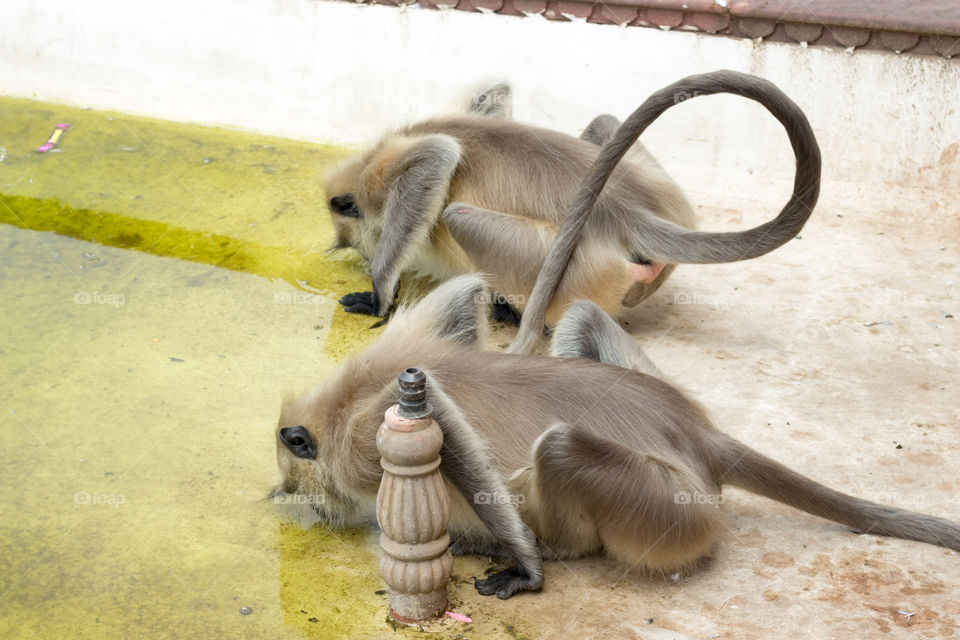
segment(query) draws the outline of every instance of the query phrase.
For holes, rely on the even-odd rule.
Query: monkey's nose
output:
[[[296,456],[307,459],[313,459],[316,454],[316,447],[310,434],[303,426],[280,428],[279,436],[282,443]]]

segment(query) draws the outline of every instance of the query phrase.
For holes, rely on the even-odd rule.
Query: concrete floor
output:
[[[636,309],[626,326],[668,377],[706,406],[719,428],[824,484],[864,498],[960,521],[960,351],[958,246],[960,210],[850,212],[820,208],[797,239],[771,255],[742,264],[680,267],[655,296]],[[724,492],[728,527],[709,562],[679,581],[639,578],[607,559],[548,563],[543,593],[495,603],[469,596],[464,599],[492,615],[517,613],[534,623],[542,638],[770,638],[956,637],[960,617],[960,555],[927,544],[852,534],[843,527],[733,488]],[[759,210],[746,216],[733,209],[701,209],[702,227],[718,229],[763,217]]]

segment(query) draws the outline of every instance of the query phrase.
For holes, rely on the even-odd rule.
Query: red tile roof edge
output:
[[[850,49],[878,49],[901,53],[960,58],[960,3],[956,0],[929,0],[917,5],[891,0],[876,0],[868,4],[857,0],[806,0],[800,5],[789,0],[620,0],[608,3],[579,0],[418,0],[421,6],[432,9],[453,9],[515,16],[538,15],[556,21],[585,20],[592,23],[691,31],[736,37],[839,47]],[[416,0],[343,0],[348,2],[394,6],[416,4]]]

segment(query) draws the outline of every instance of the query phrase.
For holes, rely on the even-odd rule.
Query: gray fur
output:
[[[415,254],[421,250],[443,208],[451,178],[460,160],[461,149],[458,143],[450,137],[438,134],[426,137],[405,154],[402,166],[393,168],[398,174],[388,192],[384,207],[383,228],[390,231],[380,235],[371,267],[371,274],[378,305],[378,315],[384,316],[391,307],[400,275]]]
[[[435,376],[426,371],[428,381],[427,396],[434,409],[433,418],[442,429],[444,438],[441,454],[441,472],[471,505],[480,520],[499,545],[505,549],[523,574],[522,579],[511,581],[496,593],[500,598],[508,598],[518,590],[538,590],[543,582],[543,565],[534,534],[523,522],[514,505],[506,499],[509,495],[507,485],[489,462],[491,456],[486,442],[479,437],[458,406],[442,389]]]
[[[621,124],[617,118],[609,114],[601,114],[593,119],[584,130],[580,137],[584,140],[600,146],[605,145],[612,137]]]
[[[821,159],[819,149],[807,119],[798,106],[770,82],[757,77],[731,71],[719,71],[685,78],[653,94],[627,119],[610,142],[604,146],[574,198],[554,243],[539,274],[518,335],[509,350],[514,353],[529,353],[536,344],[550,304],[572,257],[590,215],[597,207],[601,193],[621,160],[645,129],[665,111],[676,104],[678,95],[704,95],[730,93],[755,100],[767,108],[785,127],[796,155],[796,174],[793,194],[776,218],[747,231],[723,233],[691,231],[657,216],[642,216],[627,227],[626,244],[646,259],[674,263],[704,263],[738,261],[760,256],[782,245],[798,233],[811,213],[819,195]]]
[[[488,330],[487,313],[493,299],[484,280],[474,273],[457,277],[447,282],[450,286],[438,287],[416,305],[403,307],[397,311],[397,317],[403,317],[403,321],[388,323],[384,336],[389,340],[415,340],[423,335],[410,335],[411,327],[415,327],[418,334],[426,332],[435,337],[471,346],[479,346],[486,338]]]
[[[490,263],[489,282],[500,294],[530,299],[531,310],[523,309],[525,319],[511,352],[529,352],[546,321],[553,323],[565,307],[577,299],[590,298],[612,313],[623,304],[635,304],[654,291],[670,272],[671,264],[721,262],[747,259],[769,252],[795,236],[813,209],[819,191],[820,157],[814,136],[801,110],[772,84],[757,77],[726,71],[689,77],[655,93],[621,125],[597,156],[597,144],[552,131],[499,118],[468,116],[436,118],[412,125],[383,139],[374,149],[331,174],[325,186],[331,197],[354,194],[360,219],[332,212],[339,245],[351,244],[372,262],[377,315],[387,312],[401,270],[416,266],[441,279]],[[641,132],[675,101],[676,94],[707,95],[724,91],[760,101],[786,126],[798,162],[793,196],[776,218],[751,230],[732,233],[695,232],[693,210],[682,191],[636,141]],[[458,242],[438,219],[446,204],[465,201],[476,210],[512,216],[515,223],[502,228],[522,230],[517,236],[490,237],[491,226],[482,222],[479,239],[460,233]],[[442,148],[437,161],[427,159],[431,144],[397,155],[398,142],[434,140],[442,135],[458,146],[455,165],[449,147]],[[660,276],[640,288],[628,277],[627,264],[637,261],[667,263]],[[426,167],[442,167],[443,171],[397,172],[408,165],[411,157],[419,157]],[[603,140],[616,119],[604,116],[595,125],[594,141]],[[545,231],[557,237],[548,251],[544,242],[518,242]],[[593,244],[574,254],[581,237]],[[526,222],[535,227],[528,234],[521,229]],[[422,185],[413,184],[419,173]]]
[[[553,331],[550,354],[555,357],[576,358],[587,358],[626,369],[630,369],[663,379],[663,374],[629,335],[607,314],[594,303],[587,301],[579,301],[570,307]]]
[[[387,407],[396,402],[395,373],[414,365],[428,373],[428,395],[445,438],[440,469],[451,488],[451,532],[476,548],[504,547],[517,565],[476,582],[479,593],[508,597],[519,590],[539,589],[544,577],[535,537],[551,557],[570,558],[605,552],[632,567],[668,572],[688,567],[710,552],[716,536],[724,527],[718,500],[723,483],[741,487],[864,532],[917,540],[960,551],[960,525],[944,519],[868,502],[830,489],[778,463],[717,430],[697,404],[658,377],[584,358],[569,359],[485,352],[443,329],[461,323],[463,300],[476,294],[478,279],[462,278],[443,284],[423,300],[424,309],[400,310],[390,327],[369,349],[348,361],[334,378],[310,394],[285,403],[277,429],[298,425],[308,430],[317,446],[316,460],[305,460],[288,451],[277,438],[283,491],[317,497],[317,516],[334,525],[362,524],[373,512],[381,474],[375,436]],[[558,324],[566,330],[579,326],[591,336],[580,346],[557,346],[557,353],[585,355],[635,366],[635,353],[609,353],[629,339],[615,323],[601,319],[593,307],[578,305]],[[477,494],[523,496],[516,504],[498,499],[477,500]]]

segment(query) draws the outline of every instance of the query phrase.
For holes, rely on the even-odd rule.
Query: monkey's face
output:
[[[268,496],[290,520],[297,522],[306,528],[317,522],[322,522],[336,526],[348,526],[360,524],[356,505],[336,489],[328,462],[330,448],[324,438],[324,431],[314,412],[304,411],[315,400],[311,394],[303,398],[285,403],[276,431],[277,459],[281,478],[280,483]]]
[[[363,215],[352,193],[344,193],[330,198],[328,202],[328,206],[335,232],[335,243],[334,248],[357,248],[362,237],[361,228]]]
[[[324,175],[324,188],[329,198],[327,203],[335,233],[335,241],[334,248],[355,248],[368,264],[373,258],[379,234],[375,227],[377,204],[371,196],[377,194],[371,193],[369,172],[364,169],[365,158],[355,158]]]

